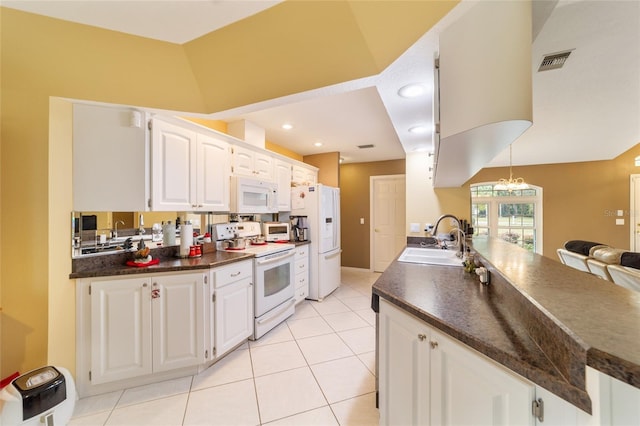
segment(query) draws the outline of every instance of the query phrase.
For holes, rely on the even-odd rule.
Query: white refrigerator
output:
[[[308,237],[310,241],[310,265],[309,294],[308,299],[321,300],[338,288],[341,282],[340,213],[340,189],[319,184],[307,186],[292,187],[292,216],[306,216],[306,223],[309,230]]]

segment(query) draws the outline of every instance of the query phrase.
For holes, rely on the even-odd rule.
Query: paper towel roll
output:
[[[163,247],[176,246],[176,228],[174,224],[173,225],[170,220],[167,224],[162,224],[163,242]]]
[[[190,246],[193,245],[193,227],[191,223],[180,224],[180,256],[185,257],[189,255],[190,250]]]

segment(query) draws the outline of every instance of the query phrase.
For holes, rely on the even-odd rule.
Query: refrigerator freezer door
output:
[[[318,254],[318,285],[316,289],[312,290],[310,287],[309,299],[321,300],[327,296],[340,286],[341,282],[340,266],[341,262],[341,249],[337,249],[327,253]],[[317,294],[312,294],[313,290],[317,291]]]
[[[339,193],[337,189],[329,187],[321,186],[320,207],[319,228],[320,237],[318,253],[327,253],[340,247],[339,236]]]

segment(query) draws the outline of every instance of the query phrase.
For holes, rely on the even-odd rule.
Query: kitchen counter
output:
[[[491,272],[491,283],[487,286],[480,284],[477,275],[464,272],[464,268],[393,262],[373,286],[373,304],[377,306],[377,298],[381,297],[526,378],[590,413],[591,401],[586,391],[586,365],[640,389],[640,294],[571,268],[498,239],[488,238],[473,238],[472,246],[482,264]]]
[[[146,267],[132,267],[125,264],[132,253],[125,253],[74,259],[72,263],[73,271],[68,278],[72,279],[107,276],[117,276],[137,274],[170,272],[212,268],[234,262],[253,258],[253,255],[241,252],[216,251],[204,254],[200,257],[192,258],[181,258],[174,256],[179,248],[172,247],[161,249],[153,249],[151,253],[153,257],[160,260],[159,264]]]

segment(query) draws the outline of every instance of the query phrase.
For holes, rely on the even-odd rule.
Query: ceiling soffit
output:
[[[414,1],[388,1],[380,2],[314,1],[304,2],[286,1],[255,15],[215,31],[185,44],[184,48],[209,111],[213,113],[379,74],[456,5],[453,1],[418,2]]]

